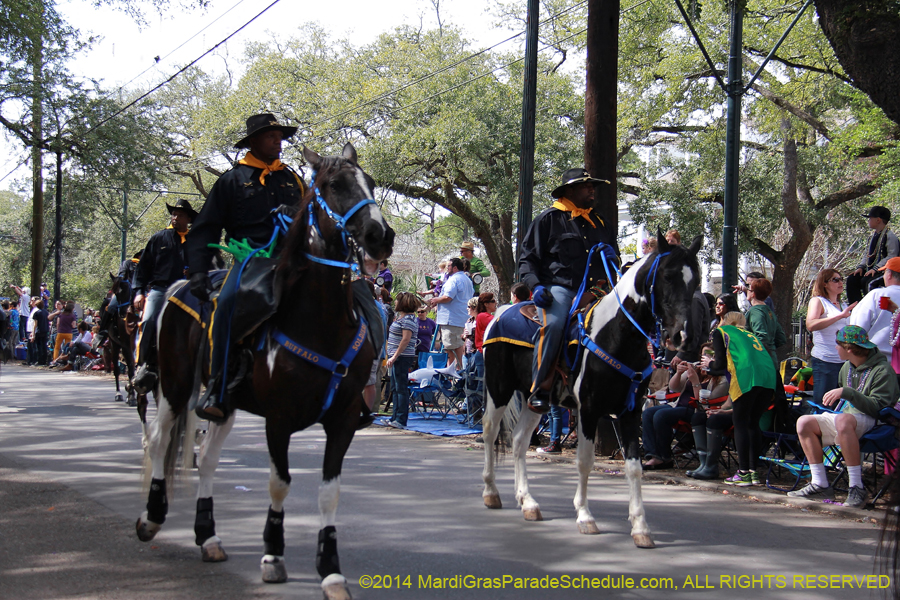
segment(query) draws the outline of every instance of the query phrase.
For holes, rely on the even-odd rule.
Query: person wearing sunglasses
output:
[[[849,305],[841,299],[844,289],[844,278],[837,269],[827,268],[819,272],[813,285],[812,295],[809,302],[806,320],[806,327],[813,335],[813,348],[811,352],[811,364],[813,371],[813,384],[814,402],[821,404],[825,393],[838,387],[838,374],[844,362],[838,354],[834,341],[836,333],[846,325],[851,312],[857,303]]]

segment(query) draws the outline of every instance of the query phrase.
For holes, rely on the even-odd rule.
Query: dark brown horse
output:
[[[342,462],[360,420],[363,390],[375,357],[374,348],[365,336],[363,324],[354,311],[349,268],[365,252],[378,261],[390,256],[394,234],[371,199],[374,182],[358,165],[355,148],[348,143],[340,157],[323,157],[305,148],[304,155],[314,170],[314,182],[282,245],[275,286],[280,290],[278,312],[241,347],[241,356],[248,356],[249,376],[230,393],[237,407],[265,418],[271,469],[269,484],[271,501],[264,533],[263,581],[282,582],[288,578],[284,560],[283,503],[289,492],[288,449],[291,434],[320,422],[327,436],[318,504],[322,519],[316,563],[326,597],[349,598],[349,589],[339,569],[335,526]],[[157,418],[152,422],[149,455],[152,462],[152,482],[146,511],[137,522],[138,537],[145,541],[153,538],[166,518],[165,456],[176,419],[192,413],[188,408],[206,377],[206,362],[202,355],[204,332],[198,320],[169,302],[162,312],[159,331],[160,356]],[[221,561],[227,558],[215,530],[211,484],[225,438],[234,424],[234,414],[222,425],[211,424],[201,447],[195,533],[204,561]],[[320,366],[329,359],[336,362],[350,355],[349,365],[328,369]]]
[[[120,374],[119,359],[120,355],[126,366],[128,376],[126,385],[127,399],[127,405],[137,408],[144,432],[143,441],[146,446],[148,432],[147,427],[146,414],[148,403],[146,394],[138,394],[134,389],[131,383],[135,370],[135,351],[138,329],[140,320],[134,312],[131,302],[131,287],[122,283],[123,280],[109,273],[112,283],[111,290],[117,301],[118,307],[111,317],[109,327],[109,342],[107,347],[104,351],[104,359],[107,365],[111,367],[114,374],[116,386],[116,401],[124,401],[119,381]]]

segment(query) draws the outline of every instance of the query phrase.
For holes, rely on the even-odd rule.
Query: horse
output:
[[[644,333],[660,325],[678,347],[689,343],[686,322],[693,294],[699,282],[699,269],[696,256],[702,238],[696,238],[689,249],[679,245],[669,245],[660,231],[657,251],[644,257],[623,274],[611,293],[607,295],[586,314],[583,336],[591,341],[593,349],[581,352],[566,385],[558,380],[553,392],[558,398],[573,395],[578,417],[577,466],[579,477],[574,500],[578,531],[583,534],[598,534],[599,530],[587,504],[587,481],[594,462],[594,440],[600,418],[616,414],[621,425],[625,455],[625,469],[630,491],[629,518],[632,524],[631,536],[639,548],[655,547],[644,513],[640,483],[642,471],[639,450],[641,404],[638,400],[646,393],[651,362]],[[529,396],[531,385],[532,350],[524,346],[499,341],[484,345],[485,378],[487,404],[483,422],[485,452],[483,502],[490,509],[503,508],[494,475],[495,453],[494,442],[497,438],[500,423],[515,392]],[[523,410],[513,433],[516,499],[526,521],[542,521],[540,506],[529,492],[525,456],[531,433],[541,417],[530,410]],[[630,377],[622,375],[631,371]]]
[[[355,148],[348,143],[338,157],[322,157],[305,147],[302,153],[314,170],[314,180],[284,238],[275,273],[279,300],[276,313],[255,332],[252,344],[245,344],[240,354],[249,375],[230,392],[237,408],[264,417],[271,467],[269,485],[271,503],[263,535],[264,551],[261,568],[263,582],[286,582],[283,504],[290,488],[288,449],[291,434],[321,422],[327,436],[318,504],[321,518],[316,565],[327,598],[350,598],[348,587],[339,567],[335,521],[342,463],[359,423],[363,404],[362,394],[376,354],[367,336],[365,320],[355,316],[349,275],[354,261],[361,265],[363,251],[378,262],[392,253],[394,235],[371,196],[375,181],[360,168]],[[159,343],[158,413],[152,424],[148,452],[153,469],[147,508],[135,525],[141,541],[151,540],[163,524],[167,508],[165,455],[172,439],[173,424],[197,401],[201,379],[206,383],[208,367],[200,353],[205,333],[197,319],[168,302],[160,316]],[[228,560],[213,519],[212,481],[225,438],[234,424],[234,412],[223,425],[211,423],[200,447],[195,539],[205,562]],[[169,288],[169,297],[183,282]],[[167,348],[186,348],[178,352],[167,352]],[[333,361],[333,368],[322,366]]]
[[[119,360],[120,354],[126,365],[128,376],[126,391],[128,395],[127,406],[137,406],[142,422],[146,424],[145,418],[147,402],[146,395],[138,395],[130,383],[134,376],[135,366],[135,350],[137,338],[136,332],[138,328],[140,320],[134,312],[131,302],[131,289],[129,285],[125,285],[122,279],[110,273],[109,275],[112,281],[111,290],[118,303],[117,312],[113,313],[109,328],[109,345],[108,354],[104,356],[107,364],[112,366],[116,384],[116,401],[124,401],[120,388],[119,379],[120,375]]]

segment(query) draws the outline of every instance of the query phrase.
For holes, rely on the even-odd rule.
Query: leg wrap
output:
[[[198,498],[197,505],[194,529],[195,533],[195,544],[201,547],[205,541],[216,535],[215,530],[215,523],[213,515],[213,497],[207,498]]]
[[[152,479],[149,494],[147,505],[147,511],[148,519],[153,522],[161,525],[165,522],[168,509],[166,487],[166,483],[164,479]]]
[[[336,573],[341,574],[337,549],[336,528],[333,526],[328,526],[320,530],[318,537],[318,542],[316,562],[316,567],[319,574],[323,579],[329,575]]]
[[[276,512],[270,507],[268,511],[267,519],[264,531],[264,550],[266,555],[283,556],[285,547],[284,538],[284,528],[283,524],[284,518],[284,511]]]

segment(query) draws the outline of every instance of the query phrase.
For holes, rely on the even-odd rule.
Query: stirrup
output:
[[[209,386],[195,409],[195,413],[200,419],[207,420],[213,423],[222,424],[227,421],[229,414],[222,403],[217,402],[217,398],[213,392],[214,388],[218,386],[217,380]]]
[[[551,405],[550,392],[539,389],[532,393],[527,402],[527,407],[532,411],[539,414],[544,414],[549,412]]]

